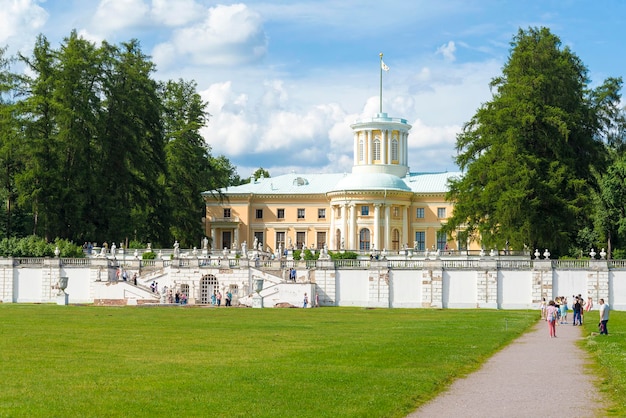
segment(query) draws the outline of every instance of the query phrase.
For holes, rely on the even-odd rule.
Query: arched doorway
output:
[[[200,283],[200,304],[211,304],[211,295],[212,295],[219,290],[219,283],[217,278],[212,274],[207,274],[202,277]]]
[[[369,229],[365,228],[364,228],[359,231],[359,250],[364,251],[366,251],[370,250],[371,244],[371,235]]]
[[[392,249],[393,251],[397,251],[399,250],[400,240],[400,234],[398,229],[393,229],[392,232]]]

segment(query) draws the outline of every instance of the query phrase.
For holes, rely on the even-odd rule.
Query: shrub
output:
[[[144,252],[142,255],[142,259],[145,260],[151,260],[156,259],[157,254],[155,252],[151,251],[149,252]]]
[[[329,251],[329,254],[332,260],[347,259],[357,259],[358,255],[357,253],[348,251],[342,252],[333,252]]]
[[[13,237],[9,238],[5,238],[0,241],[0,256],[9,257],[55,257],[55,248],[59,247],[59,256],[64,257],[81,258],[85,256],[81,246],[75,245],[73,242],[63,239],[56,238],[54,242],[50,243],[39,237],[33,235],[20,239]]]

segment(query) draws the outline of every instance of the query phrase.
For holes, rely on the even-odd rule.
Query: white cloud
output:
[[[193,0],[152,0],[151,14],[155,22],[164,24],[168,26],[181,26],[197,20],[203,15],[205,10],[203,6]]]
[[[257,61],[266,55],[268,42],[267,37],[263,29],[261,16],[242,3],[229,6],[219,5],[209,9],[204,20],[197,24],[176,30],[170,41],[157,45],[152,53],[154,60],[160,68],[164,68],[177,61],[184,60],[192,65],[229,66],[241,65]]]
[[[143,0],[101,0],[93,18],[91,32],[100,33],[104,35],[110,34],[123,29],[143,24],[146,22],[150,8]]]
[[[24,47],[32,47],[32,42],[33,38],[40,30],[46,22],[48,18],[48,13],[33,0],[0,0],[0,44],[14,43],[17,49],[21,49]]]
[[[436,53],[439,54],[443,56],[445,60],[452,62],[456,59],[455,55],[456,49],[455,43],[454,41],[450,41],[446,44],[442,45],[437,49]]]

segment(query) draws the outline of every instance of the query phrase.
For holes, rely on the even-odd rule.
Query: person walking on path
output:
[[[410,418],[470,417],[481,418],[491,418],[564,417],[571,418],[604,416],[602,396],[594,383],[595,377],[588,365],[586,354],[576,343],[583,337],[583,327],[560,327],[558,339],[545,339],[545,324],[539,320],[529,331],[495,354],[475,372],[454,382],[436,398],[409,414]],[[576,382],[571,384],[563,384],[559,382]],[[495,328],[487,332],[498,332]]]
[[[582,302],[578,296],[575,299],[573,306],[573,326],[577,325],[582,326]]]
[[[558,310],[554,301],[555,300],[550,300],[547,307],[546,312],[546,316],[549,330],[549,334],[551,338],[556,338],[556,326],[558,314]]]
[[[609,311],[610,309],[608,304],[604,302],[604,298],[599,300],[600,306],[599,312],[600,314],[600,322],[599,324],[600,334],[608,335],[608,330],[607,325],[609,318]]]

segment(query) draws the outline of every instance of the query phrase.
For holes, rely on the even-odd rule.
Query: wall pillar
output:
[[[606,260],[598,260],[592,259],[589,263],[589,270],[587,276],[587,296],[593,298],[593,303],[596,308],[599,306],[599,299],[604,299],[607,304],[612,305],[614,301],[610,300],[609,285],[609,274],[608,265]]]

